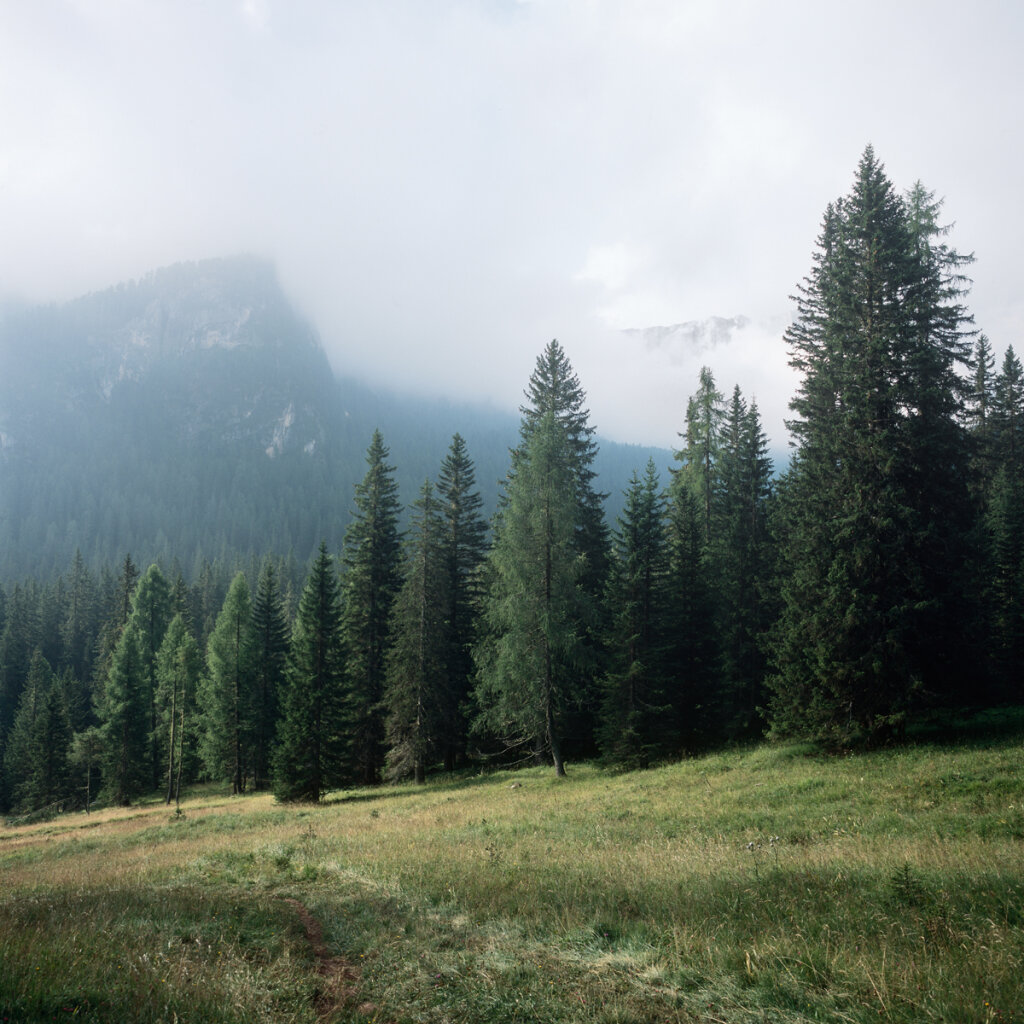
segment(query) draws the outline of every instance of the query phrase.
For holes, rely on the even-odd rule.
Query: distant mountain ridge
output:
[[[305,562],[322,539],[338,550],[349,516],[354,485],[365,473],[364,454],[374,428],[382,429],[404,502],[412,502],[425,478],[434,478],[455,430],[466,438],[484,501],[492,509],[517,435],[518,416],[483,406],[403,396],[334,376],[316,331],[290,305],[269,262],[248,256],[175,265],[64,304],[10,311],[0,319],[0,575],[44,575],[65,570],[78,547],[92,565],[113,564],[129,550],[137,561],[177,559],[188,574],[205,559],[233,559],[275,552]],[[669,452],[602,442],[598,465],[601,487],[616,497],[651,455],[665,466]]]

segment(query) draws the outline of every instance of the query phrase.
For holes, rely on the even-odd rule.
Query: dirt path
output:
[[[316,961],[318,975],[324,980],[315,997],[315,1007],[319,1019],[323,1021],[330,1020],[334,1014],[353,1001],[357,982],[360,978],[360,970],[343,957],[331,955],[323,939],[323,930],[321,924],[300,901],[288,897],[283,901],[295,910],[302,924]],[[377,1012],[374,1004],[368,1002],[359,1005],[358,1011],[369,1016]]]

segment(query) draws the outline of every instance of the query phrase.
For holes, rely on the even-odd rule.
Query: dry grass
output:
[[[615,775],[579,765],[562,781],[541,770],[336,795],[318,807],[281,807],[264,795],[234,800],[213,793],[188,802],[180,819],[162,805],[79,816],[0,832],[0,954],[12,968],[0,985],[0,1005],[51,1020],[46,985],[34,982],[44,954],[81,1019],[110,1020],[129,1010],[140,1020],[314,1020],[317,1016],[318,973],[289,899],[299,899],[321,922],[327,947],[361,969],[360,980],[333,1018],[434,1021],[930,1021],[1020,1021],[1024,996],[1024,788],[1017,737],[985,745],[919,748],[836,759],[815,758],[799,747],[763,747],[689,761],[645,773]],[[128,966],[131,973],[104,1006],[99,996]],[[158,1011],[139,1017],[139,1006],[169,990]]]

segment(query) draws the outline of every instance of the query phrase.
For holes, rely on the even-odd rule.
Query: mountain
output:
[[[368,388],[354,378],[335,378],[315,330],[291,307],[269,262],[239,257],[177,265],[65,304],[6,311],[0,322],[0,576],[45,576],[66,570],[77,548],[94,567],[117,562],[127,551],[141,564],[158,558],[194,574],[205,559],[231,560],[275,552],[304,564],[322,539],[337,551],[349,518],[354,486],[365,473],[365,450],[376,427],[389,445],[403,501],[412,502],[425,478],[434,478],[454,432],[465,436],[485,504],[493,509],[518,429],[518,415],[484,406],[410,397]],[[663,450],[602,443],[598,468],[613,514],[630,475],[652,455],[664,466],[670,455]]]

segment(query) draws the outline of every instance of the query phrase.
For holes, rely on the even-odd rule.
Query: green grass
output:
[[[936,736],[911,747],[827,759],[800,745],[751,747],[638,773],[615,774],[578,764],[563,781],[541,769],[334,795],[319,807],[281,807],[265,796],[233,799],[209,790],[184,803],[180,819],[159,804],[0,830],[0,1020],[191,1021],[654,1022],[1024,1022],[1024,747],[1019,730],[953,745]],[[294,903],[296,899],[320,921],[328,950],[350,966],[334,990],[318,968]]]

